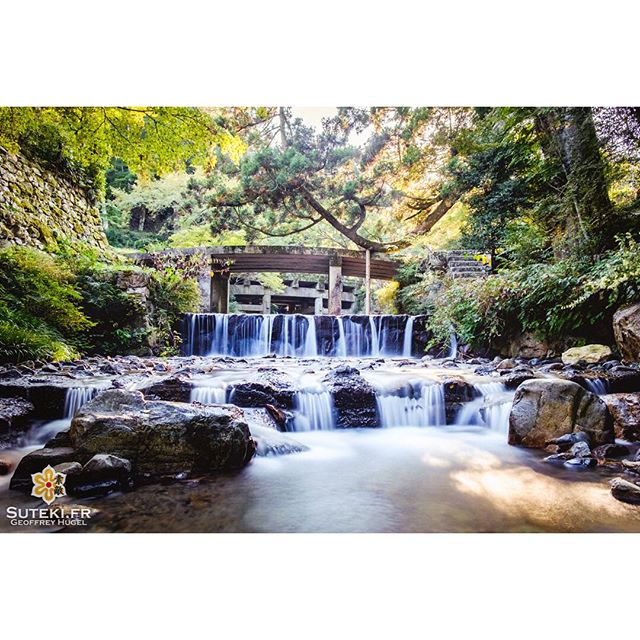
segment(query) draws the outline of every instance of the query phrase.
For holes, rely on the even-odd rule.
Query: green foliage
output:
[[[79,335],[91,326],[91,322],[79,307],[81,297],[74,285],[75,278],[63,261],[34,249],[14,247],[0,250],[0,342],[0,361],[17,361],[27,359],[66,359],[77,354],[77,340]]]
[[[177,355],[179,351],[180,339],[180,333],[177,328],[181,314],[196,311],[199,303],[199,293],[196,279],[186,279],[183,273],[168,267],[166,270],[153,272],[150,285],[150,293],[153,309],[150,317],[153,328],[154,342],[161,345],[161,355]]]
[[[34,249],[14,248],[0,250],[0,362],[17,362],[27,360],[65,360],[79,357],[82,353],[112,355],[127,353],[148,354],[153,350],[159,353],[175,353],[179,344],[178,320],[181,313],[197,310],[199,297],[195,276],[201,267],[188,258],[184,260],[184,271],[168,263],[157,269],[142,269],[79,246],[61,245],[59,255],[52,256]],[[146,304],[138,295],[126,292],[127,282],[140,283],[148,288],[149,294]]]
[[[26,321],[13,315],[0,320],[0,363],[15,363],[30,360],[39,360],[52,361],[69,360],[78,356],[78,352],[71,346],[62,341],[54,332],[44,330],[40,328],[28,328],[17,323]]]
[[[582,340],[611,339],[611,318],[619,305],[640,300],[640,252],[636,241],[628,236],[619,240],[619,248],[606,254],[599,260],[569,258],[552,263],[531,264],[516,270],[507,270],[482,280],[464,281],[446,281],[431,302],[429,323],[436,342],[446,338],[452,325],[462,340],[475,348],[486,348],[497,338],[520,332],[531,332],[541,338]],[[407,289],[406,298],[418,295],[425,299],[422,282]]]
[[[209,113],[197,108],[187,107],[0,107],[0,145],[14,152],[19,150],[52,163],[81,168],[101,191],[105,186],[104,173],[109,167],[112,158],[119,158],[130,170],[143,177],[184,169],[186,163],[214,166],[219,148],[237,160],[244,150],[242,141]]]

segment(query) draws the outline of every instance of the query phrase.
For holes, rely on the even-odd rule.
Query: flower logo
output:
[[[42,472],[36,473],[31,476],[34,484],[31,496],[42,498],[47,505],[52,504],[56,498],[66,495],[65,483],[66,479],[66,474],[56,472],[49,464]]]

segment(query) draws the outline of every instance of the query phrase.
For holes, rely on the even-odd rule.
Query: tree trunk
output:
[[[418,226],[413,233],[420,234],[427,234],[439,220],[455,205],[459,198],[457,194],[447,197],[435,204],[429,211],[426,217]]]
[[[542,129],[551,139],[547,141],[546,150],[554,153],[561,163],[566,181],[565,185],[576,225],[582,235],[593,251],[599,251],[612,243],[607,230],[611,223],[613,209],[608,193],[603,161],[600,154],[600,148],[590,108],[586,107],[553,109],[542,116]]]

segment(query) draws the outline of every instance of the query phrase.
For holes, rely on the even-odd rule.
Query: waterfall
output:
[[[380,356],[378,335],[376,323],[373,316],[369,316],[370,338],[370,355],[375,357]]]
[[[383,389],[378,390],[376,397],[382,427],[415,426],[419,427],[444,425],[446,423],[443,385],[438,383],[417,381],[410,382],[402,387],[391,391]]]
[[[584,382],[587,389],[591,392],[597,395],[604,395],[608,393],[609,385],[607,379],[589,378],[583,378]]]
[[[455,359],[457,355],[458,345],[457,340],[457,336],[452,326],[450,336],[450,343],[449,341],[450,348],[448,358]]]
[[[260,357],[273,353],[280,356],[315,357],[319,355],[339,357],[377,357],[382,355],[392,357],[411,357],[415,317],[387,315],[377,316],[315,316],[295,314],[225,314],[200,313],[185,315],[183,326],[183,355],[247,357]]]
[[[190,402],[199,402],[203,404],[223,404],[226,402],[227,390],[228,384],[221,382],[220,384],[208,386],[197,386],[191,389],[190,398]]]
[[[71,387],[66,390],[63,412],[63,417],[58,419],[43,423],[38,423],[29,429],[24,435],[21,442],[22,446],[29,447],[37,445],[42,445],[62,431],[69,429],[72,419],[81,407],[93,398],[106,387],[97,387],[86,386],[82,387]]]
[[[338,341],[336,345],[335,352],[336,357],[347,357],[347,346],[344,328],[344,322],[342,317],[337,317],[338,333]]]
[[[317,338],[315,318],[314,316],[305,316],[308,323],[308,328],[306,335],[303,355],[306,357],[314,357],[318,355]]]
[[[322,388],[312,388],[299,391],[295,394],[294,409],[293,431],[300,431],[327,430],[333,428],[335,423],[334,418],[333,402],[330,393]]]
[[[94,387],[84,386],[86,387],[73,387],[66,390],[65,400],[63,414],[64,419],[71,419],[81,407],[93,398],[101,389]]]
[[[401,354],[405,357],[410,358],[412,357],[413,331],[413,326],[415,318],[414,316],[409,316],[408,315],[404,331],[403,353]]]
[[[480,396],[473,400],[464,404],[456,416],[455,424],[462,426],[482,426],[494,431],[504,434],[508,433],[509,419],[513,397],[513,393],[508,393],[505,386],[501,383],[493,382],[474,385]]]

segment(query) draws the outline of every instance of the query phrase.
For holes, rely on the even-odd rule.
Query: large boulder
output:
[[[600,396],[607,406],[612,417],[616,437],[625,440],[636,441],[640,440],[640,393],[617,393]]]
[[[69,434],[72,445],[84,458],[98,454],[110,454],[131,461],[136,475],[153,476],[179,473],[208,472],[241,468],[249,462],[255,451],[255,445],[241,409],[227,405],[218,406],[156,401],[146,401],[140,392],[128,392],[121,390],[110,390],[104,392],[82,407],[73,419]]]
[[[625,360],[632,361],[640,361],[640,302],[622,307],[615,312],[613,319],[613,327],[615,339],[618,349]]]
[[[562,353],[562,360],[564,364],[575,364],[582,362],[589,364],[595,364],[604,362],[612,357],[611,349],[608,346],[599,344],[590,344],[580,347],[574,347],[567,350]]]
[[[324,384],[332,397],[335,412],[337,428],[380,427],[375,389],[361,376],[359,371],[352,367],[344,366],[331,371],[324,379]]]
[[[509,421],[509,444],[543,449],[550,441],[563,435],[579,431],[585,432],[589,437],[591,447],[615,441],[611,417],[606,405],[597,395],[593,394],[574,382],[557,379],[536,379],[524,382],[516,391]]]

